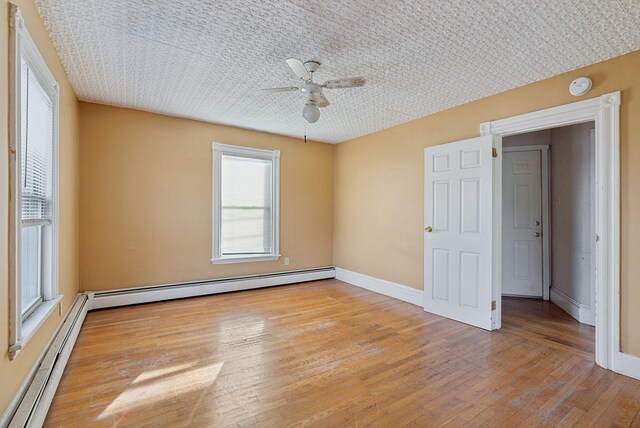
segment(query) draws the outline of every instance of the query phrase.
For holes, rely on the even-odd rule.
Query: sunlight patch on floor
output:
[[[158,403],[175,398],[180,395],[206,389],[215,382],[222,369],[224,362],[220,362],[199,367],[196,363],[182,364],[170,367],[142,372],[131,385],[106,407],[104,411],[99,415],[98,419],[103,419],[115,417],[119,414],[130,412],[137,407],[153,402]]]

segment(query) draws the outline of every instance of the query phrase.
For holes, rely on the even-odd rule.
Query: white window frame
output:
[[[267,150],[221,144],[214,141],[212,145],[213,156],[212,163],[212,216],[213,220],[212,229],[212,255],[211,263],[216,264],[222,264],[265,261],[274,261],[279,259],[279,206],[280,150]],[[263,255],[222,255],[220,242],[221,236],[221,168],[222,158],[225,154],[272,161],[273,184],[272,193],[272,228],[273,234],[272,253]]]
[[[24,20],[17,6],[11,5],[10,20],[9,95],[9,178],[10,183],[9,218],[9,358],[14,359],[58,305],[62,297],[58,292],[58,221],[59,217],[58,196],[58,152],[59,114],[59,89],[58,84],[26,28]],[[51,97],[53,102],[52,157],[52,191],[51,210],[52,220],[48,227],[48,240],[44,245],[50,246],[48,263],[44,263],[46,279],[41,287],[43,302],[24,318],[22,313],[20,275],[20,264],[21,220],[21,139],[21,56],[26,59],[39,82]]]

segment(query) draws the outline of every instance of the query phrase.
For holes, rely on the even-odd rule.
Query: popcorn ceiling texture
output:
[[[35,0],[60,56],[74,90],[81,100],[133,108],[298,137],[302,137],[304,96],[301,92],[263,94],[261,88],[301,84],[284,62],[289,57],[323,61],[315,81],[362,75],[369,81],[364,88],[324,90],[331,105],[323,110],[319,122],[307,126],[307,137],[318,141],[341,142],[531,82],[640,49],[640,6],[637,0],[561,0],[373,1],[193,0]]]

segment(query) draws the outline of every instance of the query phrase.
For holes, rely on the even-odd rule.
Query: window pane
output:
[[[31,306],[42,298],[41,287],[41,232],[42,226],[23,227],[21,234],[21,243],[20,247],[21,255],[21,261],[22,313],[26,312]]]
[[[227,155],[223,155],[221,162],[221,201],[222,205],[221,222],[221,251],[223,255],[242,254],[269,254],[272,250],[272,160],[257,159]]]

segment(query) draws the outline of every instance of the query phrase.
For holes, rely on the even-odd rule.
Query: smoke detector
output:
[[[571,95],[576,96],[581,96],[587,93],[591,89],[592,85],[592,80],[587,77],[580,77],[571,82],[569,89]]]

